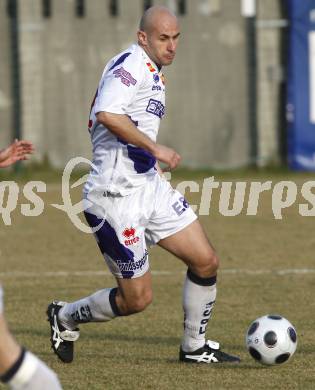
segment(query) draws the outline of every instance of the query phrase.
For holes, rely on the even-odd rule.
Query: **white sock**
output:
[[[30,352],[23,350],[17,361],[6,374],[2,379],[8,385],[11,390],[62,390],[61,386],[56,374],[42,361]]]
[[[118,288],[106,289],[100,290],[90,296],[86,297],[74,302],[65,304],[60,310],[58,314],[58,317],[62,325],[67,329],[72,330],[77,327],[77,324],[91,322],[106,322],[120,315],[119,310],[114,299]]]
[[[216,297],[216,277],[206,278],[201,278],[194,274],[188,269],[184,285],[183,296],[184,322],[184,335],[182,341],[182,349],[186,352],[192,352],[204,346],[205,342],[205,336],[208,323],[211,316],[212,310]]]

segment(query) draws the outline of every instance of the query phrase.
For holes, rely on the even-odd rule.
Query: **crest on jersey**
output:
[[[152,65],[150,62],[147,62],[146,64],[148,67],[150,71],[151,73],[152,71],[152,73],[156,71],[156,70]]]

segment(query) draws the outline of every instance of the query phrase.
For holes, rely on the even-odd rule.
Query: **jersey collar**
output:
[[[162,67],[157,65],[148,55],[143,48],[139,45],[138,45],[139,47],[142,51],[143,57],[145,61],[145,62],[149,69],[151,73],[156,72],[161,72],[162,68]]]

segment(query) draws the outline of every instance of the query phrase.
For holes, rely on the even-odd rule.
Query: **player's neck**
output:
[[[138,44],[144,51],[150,60],[150,62],[151,60],[158,69],[158,71],[161,71],[162,67],[162,65],[157,62],[153,59],[152,58],[150,54],[146,49],[146,48],[139,43]]]

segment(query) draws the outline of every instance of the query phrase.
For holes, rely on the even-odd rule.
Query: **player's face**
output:
[[[149,32],[139,32],[139,39],[144,49],[152,60],[157,64],[163,66],[169,65],[172,63],[175,56],[180,34],[178,24],[175,18],[168,17],[170,18],[160,18],[152,27]]]

